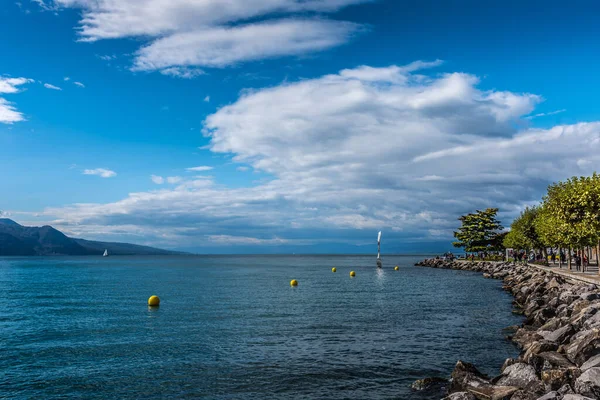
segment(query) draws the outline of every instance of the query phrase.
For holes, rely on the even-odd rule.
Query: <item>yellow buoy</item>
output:
[[[159,306],[160,302],[160,298],[158,296],[154,295],[148,299],[148,306]]]
[[[351,277],[355,277],[355,271],[351,271],[350,274]]]
[[[394,270],[395,268],[395,271],[398,271],[399,270],[399,266],[395,266]]]
[[[290,285],[290,286],[294,287],[298,285],[298,284],[297,280],[293,279],[295,280],[291,280]]]
[[[332,273],[333,271],[335,273],[337,270],[334,266],[332,269]]]

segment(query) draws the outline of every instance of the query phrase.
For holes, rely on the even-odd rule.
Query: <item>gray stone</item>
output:
[[[528,364],[524,363],[516,363],[509,366],[503,371],[503,376],[497,381],[497,385],[504,386],[514,386],[522,389],[533,383],[541,381],[537,376],[534,368]]]
[[[587,397],[577,394],[567,394],[561,399],[564,400],[593,400],[595,399]]]
[[[544,339],[553,342],[560,344],[564,342],[566,338],[570,337],[573,331],[572,325],[566,325],[552,332],[539,332],[540,335],[544,337]]]
[[[590,292],[585,292],[580,295],[580,298],[584,300],[591,301],[596,300],[600,298],[600,296],[598,293]]]
[[[600,353],[600,331],[594,329],[587,331],[581,332],[577,335],[577,339],[574,338],[570,345],[566,349],[566,356],[573,362],[578,365],[582,365],[587,360],[593,356]]]
[[[597,355],[592,357],[585,362],[584,363],[580,368],[582,371],[586,371],[588,369],[596,367],[600,367],[600,354]]]
[[[457,393],[453,393],[448,396],[443,398],[442,400],[477,400],[475,396],[467,392],[455,392]]]
[[[538,397],[537,400],[560,400],[561,396],[558,392],[554,391],[553,391],[551,392],[550,392],[541,397]]]
[[[596,367],[588,369],[580,375],[575,382],[574,388],[577,393],[594,398],[600,398],[600,367]]]

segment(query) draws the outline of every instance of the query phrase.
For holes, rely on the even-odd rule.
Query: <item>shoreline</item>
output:
[[[505,262],[482,261],[478,262],[426,259],[415,264],[416,266],[479,272],[486,278],[503,280],[503,289],[513,294],[514,312],[523,315],[525,319],[522,325],[514,328],[514,334],[508,337],[522,350],[516,359],[508,358],[500,368],[500,375],[493,377],[484,376],[473,364],[459,360],[452,372],[445,400],[581,400],[600,399],[600,289],[597,285],[572,279],[545,269]]]

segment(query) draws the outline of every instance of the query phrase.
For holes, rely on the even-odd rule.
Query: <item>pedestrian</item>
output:
[[[581,258],[578,253],[575,255],[576,269],[578,271],[580,271],[581,265]]]

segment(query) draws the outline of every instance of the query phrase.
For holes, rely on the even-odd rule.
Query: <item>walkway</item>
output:
[[[528,266],[556,274],[562,276],[566,278],[588,283],[600,285],[600,275],[598,275],[598,266],[594,265],[586,267],[586,272],[581,272],[569,271],[567,265],[563,264],[562,268],[559,268],[557,263],[554,266],[548,267],[527,263]]]

